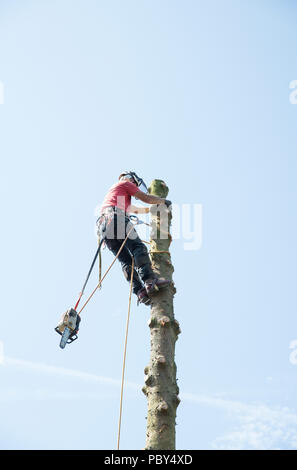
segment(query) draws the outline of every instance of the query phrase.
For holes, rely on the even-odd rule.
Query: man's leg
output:
[[[128,249],[134,258],[135,267],[141,280],[144,282],[148,280],[156,277],[154,272],[153,272],[151,263],[148,252],[146,247],[137,234],[137,237],[133,239],[128,238],[126,244]]]
[[[122,270],[126,279],[129,283],[131,279],[132,267],[132,258],[128,248],[124,246],[118,257],[118,259],[122,266]],[[114,239],[112,240],[106,239],[106,244],[110,251],[116,256],[122,244],[122,240],[118,240]],[[134,269],[133,278],[133,293],[137,294],[143,286],[136,269]]]
[[[154,273],[148,253],[147,248],[138,236],[133,239],[128,238],[127,242],[128,248],[134,257],[135,261],[135,266],[141,280],[143,281],[145,289],[147,295],[150,295],[159,290],[166,287],[170,284],[170,280],[158,278],[156,274]]]
[[[134,265],[138,274],[137,278],[145,282],[147,279],[155,277],[151,266],[151,262],[146,247],[139,237],[133,225],[130,220],[123,211],[116,211],[114,214],[107,227],[106,234],[106,241],[109,247],[114,254],[116,253],[128,234],[130,234],[126,241],[120,256],[120,261],[125,270],[129,271],[128,267],[125,267],[125,265],[131,266],[132,260],[131,256],[134,256]]]
[[[167,287],[171,282],[170,280],[158,278],[154,272],[152,268],[151,261],[149,257],[148,252],[146,247],[139,237],[134,227],[130,235],[127,240],[126,245],[129,250],[134,257],[135,263],[135,267],[138,273],[140,278],[143,282],[147,296],[152,294],[160,289]],[[128,234],[131,228],[131,223],[127,217],[126,219],[126,233]]]
[[[153,271],[150,258],[146,247],[139,237],[129,218],[123,214],[118,213],[113,216],[111,223],[109,225],[111,230],[106,230],[106,243],[110,250],[116,255],[127,234],[130,234],[127,239],[119,258],[122,266],[128,265],[131,266],[132,262],[131,254],[134,258],[134,263],[135,269],[138,275],[137,280],[144,283],[144,288],[137,292],[138,297],[140,301],[146,303],[145,296],[153,293],[159,289],[168,286],[171,282],[168,280],[158,278]],[[127,269],[131,279],[131,269]],[[121,254],[124,253],[122,259]],[[140,287],[138,283],[137,288]]]

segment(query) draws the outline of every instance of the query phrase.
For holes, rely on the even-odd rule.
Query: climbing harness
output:
[[[102,277],[101,276],[101,263],[99,270],[99,282],[79,311],[77,313],[77,309],[83,295],[98,256],[100,261],[101,248],[105,238],[104,235],[100,240],[94,257],[81,291],[74,307],[67,310],[62,316],[55,330],[58,334],[62,336],[60,343],[60,348],[64,349],[66,345],[71,343],[77,339],[77,335],[81,319],[80,317],[81,313],[96,292],[101,286],[103,281],[120,254],[130,234],[134,228],[134,226],[145,222],[139,220],[137,216],[131,215],[127,217],[131,220],[131,226],[114,259]],[[100,222],[101,216],[96,223]]]

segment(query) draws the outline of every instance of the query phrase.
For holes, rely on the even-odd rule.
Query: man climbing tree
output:
[[[68,309],[55,329],[62,337],[59,346],[63,349],[67,343],[76,340],[80,319],[80,314],[96,291],[117,258],[121,263],[126,279],[132,281],[130,286],[138,297],[138,301],[151,306],[151,317],[149,323],[151,334],[151,355],[149,364],[145,369],[145,384],[143,391],[148,399],[148,409],[146,449],[175,449],[175,424],[176,410],[180,400],[178,396],[179,391],[176,380],[176,367],[174,359],[176,340],[180,331],[178,322],[174,319],[173,302],[175,288],[172,279],[173,268],[169,250],[171,241],[170,228],[172,215],[171,210],[171,202],[166,199],[169,190],[163,180],[153,180],[149,192],[141,179],[133,172],[124,172],[119,177],[119,181],[110,188],[104,200],[98,222],[98,227],[101,239],[84,284],[74,308]],[[116,257],[98,284],[79,311],[77,309],[96,260],[103,240]],[[151,205],[152,222],[150,260],[147,249],[138,236],[131,221],[131,212],[140,213],[148,212],[148,208],[140,208],[131,205],[131,196]],[[121,417],[119,423],[118,443],[119,447]],[[130,291],[128,320],[130,311],[131,289]],[[124,358],[122,378],[124,377],[125,361]],[[141,185],[145,186],[146,192],[140,190]]]
[[[130,213],[145,213],[149,211],[149,208],[138,207],[131,205],[131,198],[132,196],[148,204],[170,206],[171,202],[164,198],[151,195],[141,190],[140,187],[147,189],[142,179],[137,176],[136,173],[129,171],[120,174],[118,181],[109,190],[104,199],[101,209],[101,215],[99,219],[99,233],[101,238],[104,238],[106,245],[113,254],[118,256],[125,278],[130,282],[132,271],[132,257],[134,257],[133,291],[137,296],[138,302],[147,305],[151,303],[150,296],[155,292],[169,285],[171,281],[167,279],[158,278],[153,270],[146,246],[144,245],[130,221]],[[120,253],[118,254],[120,248],[128,233],[129,235]]]
[[[137,296],[138,302],[147,305],[151,304],[151,295],[170,285],[170,280],[158,277],[153,270],[146,246],[140,239],[131,220],[130,212],[145,213],[150,209],[131,206],[131,196],[146,203],[161,207],[171,207],[171,202],[164,198],[147,194],[147,189],[142,179],[133,172],[124,172],[119,177],[119,181],[110,188],[103,202],[100,216],[98,220],[98,231],[100,242],[83,286],[74,307],[67,310],[62,316],[55,330],[61,337],[60,346],[63,350],[67,343],[72,342],[76,339],[81,318],[80,314],[101,284],[112,265],[118,259],[122,265],[123,272],[129,282],[132,278],[132,264],[134,265],[133,274],[133,291]],[[103,241],[116,257],[105,274],[79,311],[77,309],[85,290]],[[141,185],[145,188],[145,192],[140,190]]]

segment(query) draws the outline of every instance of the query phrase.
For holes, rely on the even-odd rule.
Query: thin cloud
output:
[[[258,406],[251,406],[241,414],[236,416],[238,421],[235,429],[216,439],[213,443],[213,448],[218,449],[225,449],[238,450],[242,449],[259,450],[297,449],[297,433],[296,429],[297,421],[297,417],[296,413],[285,408],[273,408],[262,405]]]
[[[81,371],[73,369],[66,368],[54,366],[49,365],[42,363],[27,361],[15,358],[5,357],[3,364],[5,366],[13,366],[22,368],[37,372],[53,375],[57,375],[65,377],[70,377],[74,378],[88,382],[106,384],[112,385],[118,387],[120,384],[120,380],[104,376],[99,376],[95,374],[88,373]],[[134,389],[139,387],[139,385],[128,381],[125,382],[127,387]]]
[[[214,449],[237,450],[248,449],[255,450],[266,449],[264,450],[291,449],[297,449],[297,413],[287,407],[268,406],[264,404],[248,404],[237,401],[219,398],[219,397],[185,393],[183,399],[201,405],[214,407],[227,412],[231,417],[237,421],[235,429],[215,439],[212,445]]]
[[[234,400],[229,400],[215,396],[192,393],[182,393],[181,397],[182,401],[190,402],[194,404],[216,408],[224,411],[236,421],[235,427],[222,436],[216,438],[211,445],[215,449],[285,449],[297,449],[297,415],[295,411],[285,407],[274,407],[263,404],[249,404]],[[35,372],[72,378],[91,383],[97,383],[120,387],[120,380],[109,377],[88,373],[78,370],[54,366],[42,363],[27,361],[15,358],[5,357],[2,367],[15,367],[29,370]],[[36,399],[63,399],[70,395],[41,389],[27,392],[32,399],[33,394]],[[18,399],[18,392],[14,389],[1,391],[0,399]],[[130,389],[140,391],[141,385],[134,382],[126,381],[125,386]],[[97,394],[87,394],[90,399],[100,399]],[[86,393],[79,393],[76,397],[81,398]]]

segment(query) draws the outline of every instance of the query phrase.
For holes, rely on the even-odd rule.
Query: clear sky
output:
[[[277,449],[297,449],[297,369],[292,342],[297,339],[296,160],[297,107],[290,102],[290,82],[297,79],[296,46],[296,3],[292,0],[210,0],[161,0],[60,0],[42,1],[0,0],[0,78],[4,91],[4,103],[0,105],[1,205],[1,339],[5,357],[0,369],[0,449],[112,449],[116,447],[122,357],[129,287],[116,264],[102,288],[84,312],[78,341],[60,351],[54,328],[62,313],[75,302],[97,245],[94,230],[96,208],[121,171],[129,168],[139,173],[148,184],[155,178],[164,179],[170,188],[169,198],[177,204],[202,204],[202,244],[200,250],[185,251],[183,239],[175,240],[171,247],[176,287],[175,314],[183,330],[175,348],[181,400],[177,416],[177,449]],[[133,303],[130,323],[121,442],[121,449],[142,449],[145,442],[146,397],[142,394],[143,370],[149,359],[149,309]],[[102,260],[106,268],[113,258],[105,249]],[[93,273],[88,290],[96,285],[97,273]]]

